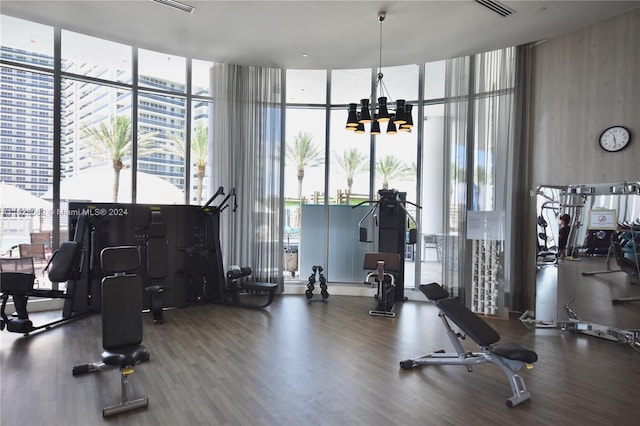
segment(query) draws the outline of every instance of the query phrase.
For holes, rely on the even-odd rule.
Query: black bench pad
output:
[[[504,344],[499,344],[491,348],[491,352],[504,358],[517,361],[521,361],[527,363],[532,363],[536,362],[538,358],[535,352],[517,343],[502,343]]]
[[[230,269],[227,273],[227,278],[230,279],[238,279],[249,276],[252,274],[252,269],[249,267],[241,267],[243,268],[235,269]]]
[[[275,283],[254,282],[256,283],[242,283],[241,286],[242,289],[250,290],[263,291],[274,291],[277,286],[278,285]]]
[[[444,314],[454,322],[465,334],[473,339],[476,343],[482,347],[488,347],[500,340],[500,335],[488,324],[485,321],[462,304],[455,298],[436,300],[436,305],[442,310]]]
[[[449,297],[449,292],[440,285],[436,283],[432,283],[428,284],[423,284],[419,286],[420,289],[427,298],[432,301],[435,301],[447,298]]]

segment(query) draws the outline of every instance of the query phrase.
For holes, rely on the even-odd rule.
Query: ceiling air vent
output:
[[[490,0],[475,0],[475,2],[487,8],[503,17],[509,16],[515,12],[507,7],[496,1]]]
[[[175,0],[151,0],[151,1],[167,6],[183,11],[188,13],[192,13],[195,9],[195,7],[180,2]]]

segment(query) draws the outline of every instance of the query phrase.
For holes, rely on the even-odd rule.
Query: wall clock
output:
[[[613,126],[604,130],[599,137],[599,144],[602,149],[608,152],[616,152],[622,150],[629,144],[631,137],[629,129],[623,126]]]

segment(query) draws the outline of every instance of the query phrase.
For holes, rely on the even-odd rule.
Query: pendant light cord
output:
[[[389,102],[393,102],[391,98],[387,91],[383,81],[382,64],[382,52],[383,32],[382,27],[386,16],[386,12],[382,11],[378,13],[378,20],[380,25],[379,30],[379,66],[377,76],[375,96],[379,97],[386,96]]]

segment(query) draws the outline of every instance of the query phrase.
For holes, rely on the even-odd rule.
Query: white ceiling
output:
[[[1,0],[0,13],[144,48],[199,59],[238,64],[283,67],[291,69],[360,68],[375,66],[379,63],[379,26],[377,15],[380,10],[386,11],[386,19],[383,24],[383,66],[419,63],[466,55],[551,38],[640,7],[640,1],[500,1],[516,13],[504,18],[471,0],[425,1],[332,1],[328,0],[302,1],[180,0],[196,8],[192,15],[147,0],[21,1]]]

